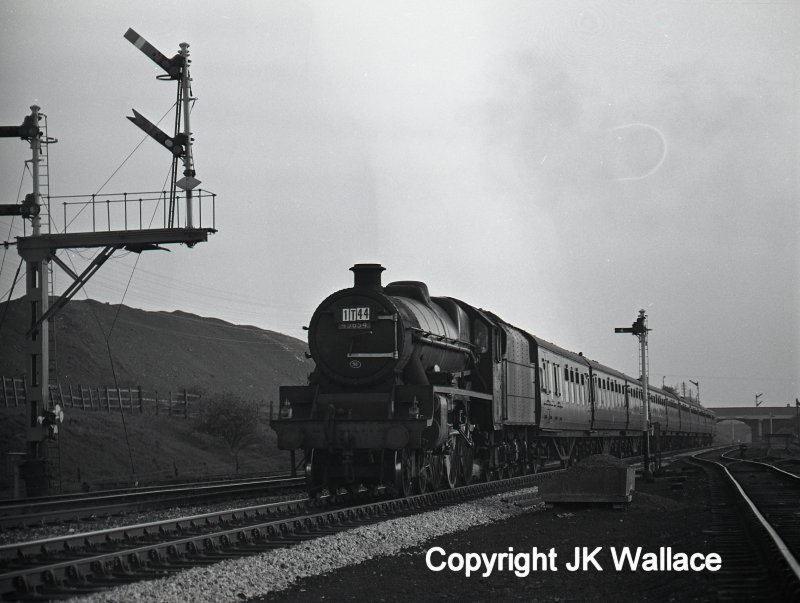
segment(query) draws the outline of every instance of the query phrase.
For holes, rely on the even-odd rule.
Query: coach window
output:
[[[565,365],[563,369],[563,383],[564,395],[567,402],[572,402],[572,392],[570,383],[569,378],[569,368]]]
[[[541,369],[542,373],[542,388],[545,393],[549,393],[549,387],[548,380],[549,382],[548,367],[548,361],[543,359],[542,361],[542,365]]]
[[[575,374],[574,370],[570,366],[569,373],[569,377],[571,394],[571,398],[573,403],[578,403],[578,396],[577,389],[575,381]]]
[[[550,363],[549,359],[546,363],[546,380],[548,393],[552,394],[554,387],[552,381],[552,377],[550,373]]]
[[[555,396],[561,396],[561,386],[558,373],[560,366],[554,363],[552,367],[553,382],[552,389]]]
[[[542,360],[542,383],[544,383],[544,391],[549,394],[550,392],[550,360]]]
[[[596,389],[596,402],[601,408],[603,404],[603,399],[602,378],[598,377],[596,381],[597,386]]]
[[[575,375],[574,371],[570,366],[569,373],[569,383],[571,400],[574,404],[578,402],[578,395],[576,386],[575,381]]]
[[[587,372],[586,374],[581,375],[581,387],[584,405],[588,405],[589,395],[587,385],[589,376]]]
[[[551,365],[550,361],[545,361],[545,369],[546,380],[548,391],[552,395],[554,386],[552,382]]]
[[[558,365],[553,364],[552,370],[553,376],[553,392],[554,396],[559,396],[558,377]]]
[[[560,370],[560,365],[555,365],[555,370],[557,385],[556,384],[557,392],[557,396],[564,396],[564,387],[563,382],[561,379]]]

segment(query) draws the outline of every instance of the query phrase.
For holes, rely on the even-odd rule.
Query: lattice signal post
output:
[[[647,353],[647,334],[650,329],[647,328],[647,317],[644,309],[640,309],[638,318],[632,323],[631,327],[615,328],[615,333],[630,333],[637,336],[640,342],[641,364],[641,378],[643,397],[644,418],[643,441],[644,449],[643,462],[645,475],[650,475],[651,454],[650,453],[650,410]]]
[[[42,232],[42,199],[39,168],[42,145],[56,141],[41,136],[39,107],[32,106],[30,115],[25,117],[21,126],[0,127],[0,137],[17,137],[30,143],[32,154],[33,193],[26,196],[25,203],[0,206],[0,215],[18,215],[31,221],[31,236],[17,237],[17,249],[26,265],[26,302],[30,310],[30,327],[26,335],[28,358],[26,377],[26,391],[28,408],[26,458],[23,471],[28,496],[49,494],[49,482],[46,443],[55,437],[54,425],[57,417],[49,396],[49,322],[117,250],[123,249],[139,253],[147,250],[162,249],[161,245],[183,243],[190,247],[205,241],[216,229],[194,224],[192,191],[201,183],[195,177],[189,114],[190,87],[188,44],[183,43],[175,56],[169,59],[130,28],[124,36],[166,72],[157,79],[178,81],[178,99],[176,103],[175,133],[170,137],[136,111],[130,120],[171,152],[173,164],[168,212],[162,228],[145,228],[127,229],[127,208],[125,230],[112,230],[110,216],[108,231],[66,232],[66,202],[64,227],[61,232],[52,232],[53,218],[49,210],[50,202],[49,187],[47,191],[47,233]],[[102,249],[82,273],[78,274],[56,255],[60,249],[97,248]],[[49,273],[50,261],[59,267],[73,280],[62,295],[51,304],[49,294]],[[185,225],[176,224],[177,188],[184,190],[186,200]],[[177,163],[183,159],[183,178],[178,179]]]

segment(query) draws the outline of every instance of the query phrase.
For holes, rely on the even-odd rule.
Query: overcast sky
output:
[[[752,405],[757,392],[768,405],[785,405],[800,395],[800,299],[798,106],[800,15],[798,2],[509,2],[262,2],[72,2],[5,0],[0,5],[0,125],[17,125],[36,102],[48,116],[49,134],[60,141],[50,149],[51,194],[62,195],[162,190],[171,156],[149,138],[125,161],[144,135],[125,119],[133,107],[155,123],[175,100],[175,84],[154,79],[161,71],[122,36],[130,26],[170,57],[189,41],[196,103],[192,112],[197,177],[217,196],[217,232],[205,245],[142,254],[123,303],[147,309],[179,309],[303,337],[312,311],[327,294],[352,284],[350,265],[373,260],[387,267],[383,280],[423,280],[434,295],[449,295],[492,311],[521,328],[633,375],[638,374],[637,340],[612,329],[630,324],[643,307],[649,315],[651,383],[698,381],[706,405]],[[32,188],[22,164],[30,155],[27,143],[6,138],[0,145],[2,203],[14,202]],[[91,298],[120,304],[137,256],[118,254],[85,287]],[[7,295],[19,258],[11,247],[0,271],[0,294]],[[21,235],[21,221],[1,218],[0,239]],[[92,254],[70,254],[79,269]],[[171,131],[170,116],[160,126]]]

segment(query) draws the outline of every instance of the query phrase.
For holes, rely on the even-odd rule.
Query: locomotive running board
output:
[[[434,393],[457,395],[490,401],[494,399],[492,395],[453,387],[444,387],[434,386]]]

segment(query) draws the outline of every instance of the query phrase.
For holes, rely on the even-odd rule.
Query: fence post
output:
[[[186,389],[184,389],[184,418],[188,420],[189,412],[189,407],[188,394]]]
[[[70,407],[74,408],[74,399],[72,386],[70,383],[69,387]]]
[[[16,382],[17,380],[16,378],[12,378],[12,385],[14,396],[14,403],[15,407],[17,407],[19,402],[18,403],[18,398]],[[23,382],[23,387],[24,385],[24,380]]]
[[[64,401],[63,392],[60,380],[57,383],[58,393],[59,397],[59,401],[62,406],[66,407],[66,405]]]
[[[78,385],[80,391],[81,405],[81,409],[85,411],[85,401],[83,389],[82,385]]]
[[[137,388],[138,395],[139,409],[140,414],[144,413],[143,412],[143,400],[142,389],[141,385],[138,385]]]
[[[117,388],[118,400],[119,408],[120,412],[123,412],[123,408],[121,394],[121,390],[118,386]]]
[[[106,398],[107,412],[110,413],[110,391],[109,387],[105,386],[106,394]]]
[[[93,399],[92,390],[90,386],[88,389],[89,394],[90,406],[90,410],[93,410]]]

